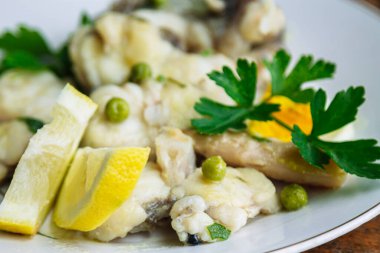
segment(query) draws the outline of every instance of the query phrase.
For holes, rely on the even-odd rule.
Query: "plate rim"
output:
[[[345,222],[328,230],[308,238],[292,244],[269,251],[267,253],[276,253],[297,252],[301,252],[319,246],[335,239],[347,233],[352,231],[367,222],[371,220],[380,215],[380,202],[379,202],[360,214]]]

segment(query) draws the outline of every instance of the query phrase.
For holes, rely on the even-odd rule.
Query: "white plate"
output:
[[[305,250],[319,245],[335,238],[357,227],[380,213],[380,181],[351,177],[342,189],[335,191],[312,191],[309,206],[297,212],[283,213],[271,216],[257,218],[225,242],[195,247],[181,247],[176,241],[174,233],[162,233],[134,235],[128,238],[124,244],[120,241],[107,244],[84,241],[59,241],[37,235],[33,238],[17,236],[3,233],[0,234],[0,252],[18,252],[22,253],[35,252],[134,252],[141,249],[157,252],[241,252],[293,252]],[[365,85],[367,89],[367,103],[362,107],[358,128],[358,135],[380,139],[380,118],[378,114],[380,90],[380,19],[376,12],[349,0],[277,0],[285,11],[288,19],[288,46],[293,54],[308,53],[334,61],[338,64],[337,78],[333,82],[329,81],[324,84],[330,92],[352,85]],[[14,0],[3,2],[0,11],[0,29],[12,27],[21,22],[40,27],[55,44],[64,39],[68,33],[76,26],[79,14],[83,9],[93,14],[103,9],[109,1],[101,0],[62,0],[58,1],[40,0]]]

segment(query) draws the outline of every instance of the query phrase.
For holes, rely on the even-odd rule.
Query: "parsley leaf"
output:
[[[40,32],[34,29],[21,25],[14,32],[7,31],[0,36],[0,49],[3,53],[3,57],[0,66],[0,72],[10,69],[17,68],[31,70],[36,70],[49,69],[61,77],[65,77],[71,74],[69,70],[71,67],[67,61],[63,57],[65,52],[61,49],[57,52],[53,51],[48,45],[47,41],[43,37]]]
[[[280,111],[280,106],[279,104],[261,103],[253,108],[252,112],[248,115],[248,118],[252,120],[263,121],[268,121],[273,120],[271,114],[275,112]]]
[[[200,102],[195,104],[194,109],[199,113],[203,115],[210,116],[209,118],[196,119],[192,119],[191,123],[193,127],[197,129],[199,133],[206,134],[217,134],[222,133],[231,128],[235,130],[242,130],[246,128],[245,121],[247,119],[252,119],[256,120],[265,121],[271,120],[270,114],[274,112],[279,110],[279,105],[275,104],[262,104],[255,107],[246,108],[242,107],[231,106],[227,106],[211,100],[207,98],[201,98]]]
[[[196,128],[199,133],[206,134],[216,134],[221,133],[225,131],[230,128],[237,130],[245,129],[244,121],[249,113],[249,109],[245,108],[241,108],[232,106],[227,106],[211,100],[207,98],[201,98],[199,102],[195,104],[194,109],[199,113],[206,116],[211,116],[207,118],[197,119],[191,119],[192,126]]]
[[[31,132],[34,134],[38,131],[38,129],[42,128],[44,124],[43,122],[37,119],[29,117],[20,117],[19,120],[25,123],[30,131]]]
[[[315,145],[312,138],[303,133],[301,129],[296,125],[295,125],[293,130],[292,133],[292,141],[298,148],[302,157],[308,162],[312,165],[321,169],[323,169],[323,165],[327,165],[330,161],[330,157],[325,153],[317,147]]]
[[[30,54],[35,56],[44,55],[50,55],[52,52],[48,45],[46,41],[38,31],[29,28],[24,25],[20,25],[17,30],[13,32],[7,31],[0,36],[0,48],[6,52],[23,51],[29,52]]]
[[[327,154],[336,162],[336,164],[350,174],[354,174],[361,177],[365,177],[375,179],[380,179],[380,164],[374,162],[380,158],[380,147],[376,146],[377,141],[372,139],[367,139],[363,140],[359,140],[337,143],[320,141],[320,140],[316,142],[316,146],[323,150]]]
[[[221,240],[227,240],[229,237],[231,233],[231,231],[224,226],[218,223],[214,223],[214,224],[207,226],[207,230],[209,231],[211,239],[214,240],[214,239]]]
[[[315,166],[321,168],[328,163],[331,158],[337,165],[348,173],[363,177],[372,178],[380,178],[380,164],[374,162],[380,159],[380,147],[376,147],[377,141],[372,139],[351,141],[337,143],[324,141],[319,138],[322,135],[336,130],[355,120],[359,107],[364,101],[364,94],[365,92],[363,87],[351,87],[345,91],[342,91],[336,94],[329,106],[325,110],[326,102],[326,93],[321,90],[318,91],[311,102],[311,109],[313,124],[313,128],[310,135],[303,133],[298,126],[295,126],[292,133],[292,141],[298,148],[302,156],[306,161]]]
[[[326,93],[320,89],[316,94],[314,98],[311,103],[311,111],[312,115],[313,123],[312,135],[317,136],[325,134],[333,131],[338,129],[355,120],[358,112],[358,107],[365,102],[364,95],[365,91],[363,87],[351,87],[346,91],[342,91],[336,94],[335,97],[327,109],[325,111],[326,99]]]
[[[255,63],[253,62],[250,64],[247,60],[239,59],[237,62],[237,72],[240,78],[240,80],[237,78],[231,69],[225,66],[223,68],[223,72],[214,71],[208,74],[209,78],[214,81],[217,85],[222,87],[225,91],[238,105],[243,106],[251,106],[256,92],[256,88],[257,68]]]
[[[40,62],[36,57],[29,53],[25,51],[14,51],[9,53],[3,58],[2,65],[2,71],[9,70],[7,69],[19,68],[33,70],[39,70],[44,69],[46,68],[43,63]]]
[[[84,26],[87,25],[93,25],[94,21],[89,15],[88,13],[84,12],[82,12],[80,19],[80,25]]]
[[[291,59],[290,55],[284,50],[279,50],[272,61],[264,61],[264,63],[270,72],[272,84],[272,95],[281,95],[289,98],[296,102],[305,103],[309,102],[314,97],[314,90],[310,88],[302,90],[302,85],[308,82],[332,77],[335,71],[335,64],[321,60],[314,61],[312,56],[302,56],[288,75],[285,74]]]
[[[246,60],[239,59],[237,63],[237,73],[240,78],[236,77],[232,70],[227,67],[223,67],[223,72],[214,71],[208,75],[217,85],[222,87],[225,91],[238,105],[234,106],[224,105],[215,101],[205,98],[201,98],[200,101],[195,104],[194,109],[200,114],[206,116],[206,118],[196,119],[191,120],[192,125],[199,133],[206,134],[219,134],[229,129],[242,130],[246,128],[245,122],[247,119],[251,119],[263,121],[272,120],[271,114],[279,110],[279,105],[275,104],[263,103],[255,106],[253,103],[256,93],[256,82],[257,68],[254,62],[250,63]]]

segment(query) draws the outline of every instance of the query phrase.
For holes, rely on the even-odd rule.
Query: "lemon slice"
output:
[[[26,150],[22,156],[16,169],[9,188],[0,207],[0,229],[12,232],[26,234],[35,234],[50,208],[71,160],[76,150],[90,118],[94,113],[97,107],[89,98],[79,92],[70,85],[66,85],[62,91],[52,111],[53,121],[42,128],[32,137]]]
[[[95,229],[101,225],[108,219],[110,215],[120,207],[131,194],[148,159],[150,150],[149,148],[135,148],[127,147],[125,148],[101,148],[97,149],[87,148],[79,149],[76,155],[63,184],[54,212],[54,220],[57,225],[62,228],[83,231],[90,231]]]

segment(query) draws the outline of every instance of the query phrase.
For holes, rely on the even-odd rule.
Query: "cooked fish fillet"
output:
[[[63,88],[64,82],[60,80],[53,74],[47,71],[31,71],[16,69],[12,69],[7,71],[0,76],[0,120],[8,120],[26,116],[35,118],[48,123],[51,119],[51,111],[59,94]]]
[[[300,155],[297,149],[292,143],[272,142],[259,142],[253,139],[247,133],[234,133],[230,132],[219,135],[206,136],[198,134],[193,131],[187,131],[186,133],[193,137],[194,143],[194,147],[197,153],[207,157],[215,155],[220,155],[230,165],[238,167],[253,167],[260,171],[270,178],[288,182],[332,188],[339,188],[344,182],[347,174],[335,164],[331,162],[324,170],[314,167],[307,163]]]
[[[188,243],[190,238],[196,236],[201,242],[213,242],[217,241],[211,238],[207,227],[216,222],[221,224],[233,232],[237,231],[244,226],[249,218],[253,218],[260,213],[274,213],[278,211],[280,207],[275,188],[272,182],[261,173],[253,168],[245,168],[235,169],[228,166],[224,179],[220,181],[216,182],[205,180],[201,168],[197,169],[191,174],[186,179],[183,183],[172,189],[171,194],[172,198],[176,201],[171,210],[170,215],[172,219],[171,225],[176,232],[181,242]]]
[[[194,171],[195,167],[196,158],[195,153],[193,147],[192,139],[188,136],[182,133],[182,131],[176,128],[171,128],[167,127],[162,130],[155,140],[157,162],[162,170],[162,175],[168,185],[172,187],[179,184],[183,182],[188,175]]]

